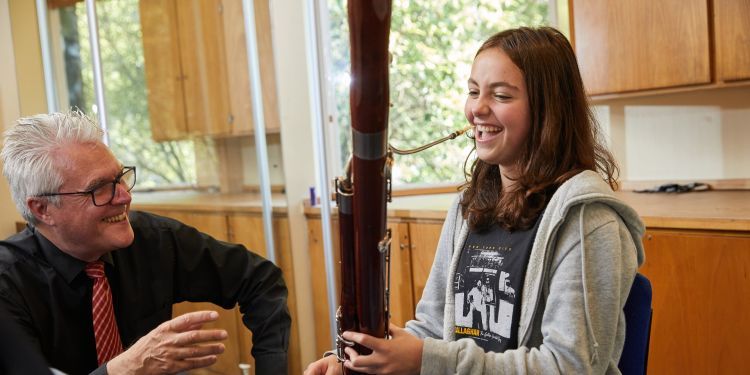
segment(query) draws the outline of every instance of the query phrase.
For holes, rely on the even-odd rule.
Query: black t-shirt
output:
[[[471,231],[464,245],[453,282],[455,298],[455,331],[456,339],[471,338],[487,352],[499,352],[517,348],[517,334],[522,288],[531,250],[541,215],[539,215],[533,227],[527,230],[511,232],[496,225],[489,229],[479,232]]]

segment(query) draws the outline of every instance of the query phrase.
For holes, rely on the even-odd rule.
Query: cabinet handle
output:
[[[230,113],[229,115],[228,113],[227,123],[231,125],[232,124],[234,123],[234,116]]]

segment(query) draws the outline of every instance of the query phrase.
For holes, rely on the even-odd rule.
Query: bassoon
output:
[[[340,304],[336,316],[338,337],[336,341],[338,358],[342,363],[346,357],[343,349],[348,346],[353,347],[359,354],[371,354],[370,350],[343,339],[340,335],[345,331],[355,331],[381,338],[388,337],[389,301],[389,269],[390,231],[386,229],[386,203],[390,201],[391,182],[390,171],[393,153],[406,154],[417,152],[464,133],[468,128],[457,131],[441,139],[416,149],[404,151],[388,145],[389,80],[389,56],[388,49],[391,13],[391,0],[348,0],[348,16],[351,52],[351,72],[350,105],[352,136],[352,154],[347,164],[345,176],[335,179],[339,220],[340,240],[341,284]],[[344,374],[359,374],[345,368]]]

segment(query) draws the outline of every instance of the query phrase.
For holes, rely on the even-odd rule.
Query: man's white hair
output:
[[[63,183],[61,175],[54,163],[54,151],[68,144],[77,144],[102,142],[103,132],[95,122],[80,111],[74,110],[66,113],[41,114],[18,119],[15,125],[4,133],[5,141],[0,157],[3,163],[3,172],[9,183],[12,197],[18,210],[26,221],[33,225],[38,222],[27,206],[26,201],[28,197],[38,196],[42,194],[58,192]],[[47,198],[51,204],[59,205],[59,197],[53,196]]]

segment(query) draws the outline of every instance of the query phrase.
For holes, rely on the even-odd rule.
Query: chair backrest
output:
[[[646,375],[652,312],[652,291],[650,282],[644,275],[637,273],[624,308],[624,312],[626,320],[626,336],[622,355],[618,366],[623,375]]]

